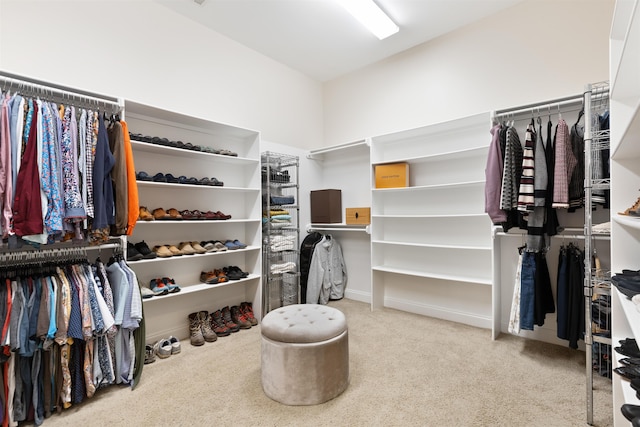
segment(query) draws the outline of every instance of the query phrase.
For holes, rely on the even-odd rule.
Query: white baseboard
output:
[[[486,329],[492,329],[492,318],[483,316],[475,314],[455,311],[448,308],[439,307],[402,299],[397,299],[386,297],[384,301],[385,307],[391,308],[441,319],[469,325]]]

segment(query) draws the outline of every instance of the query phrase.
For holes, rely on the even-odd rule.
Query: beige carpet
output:
[[[303,407],[289,407],[272,401],[263,394],[260,381],[260,332],[257,326],[196,348],[183,341],[183,353],[145,366],[141,384],[134,390],[113,386],[100,392],[91,400],[46,419],[44,426],[255,426],[470,426],[586,426],[586,382],[583,352],[504,334],[496,341],[490,340],[490,331],[388,309],[371,312],[368,304],[345,300],[330,303],[345,313],[349,324],[350,344],[350,385],[342,395],[322,405]],[[595,375],[594,424],[598,426],[612,426],[611,381]]]

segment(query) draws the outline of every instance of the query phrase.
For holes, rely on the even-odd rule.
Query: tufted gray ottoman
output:
[[[341,394],[347,388],[349,373],[348,337],[346,318],[342,312],[334,308],[323,305],[311,304],[296,304],[275,309],[263,317],[261,325],[262,342],[261,347],[261,373],[263,390],[268,397],[281,403],[289,405],[311,405],[323,403]]]

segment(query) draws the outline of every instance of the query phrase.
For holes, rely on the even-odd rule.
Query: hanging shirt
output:
[[[555,148],[554,192],[553,197],[553,207],[558,208],[569,208],[569,186],[570,178],[576,165],[577,161],[573,153],[569,140],[569,129],[564,119],[559,119],[556,129]]]
[[[486,183],[485,184],[485,211],[491,219],[493,224],[499,224],[507,221],[507,215],[505,211],[500,208],[500,201],[502,180],[503,168],[503,158],[499,139],[501,125],[497,123],[490,131],[492,136],[485,170]]]
[[[25,132],[28,132],[28,139],[18,175],[17,182],[16,196],[13,208],[13,220],[15,233],[19,236],[42,234],[44,228],[42,218],[42,207],[40,195],[40,181],[38,173],[37,158],[37,122],[37,107],[30,99],[29,104],[29,111],[27,119],[28,126],[25,126]]]
[[[0,114],[0,206],[1,216],[0,221],[2,232],[2,237],[5,238],[12,233],[11,222],[13,201],[12,196],[13,192],[12,183],[11,143],[10,132],[10,123],[9,104],[10,96],[7,94],[3,96]]]

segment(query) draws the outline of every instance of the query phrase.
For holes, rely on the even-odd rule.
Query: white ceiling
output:
[[[201,6],[192,0],[155,0],[174,11],[302,73],[319,81],[327,81],[381,60],[502,10],[524,0],[374,0],[400,28],[399,32],[381,41],[369,32],[334,0],[205,0]]]

